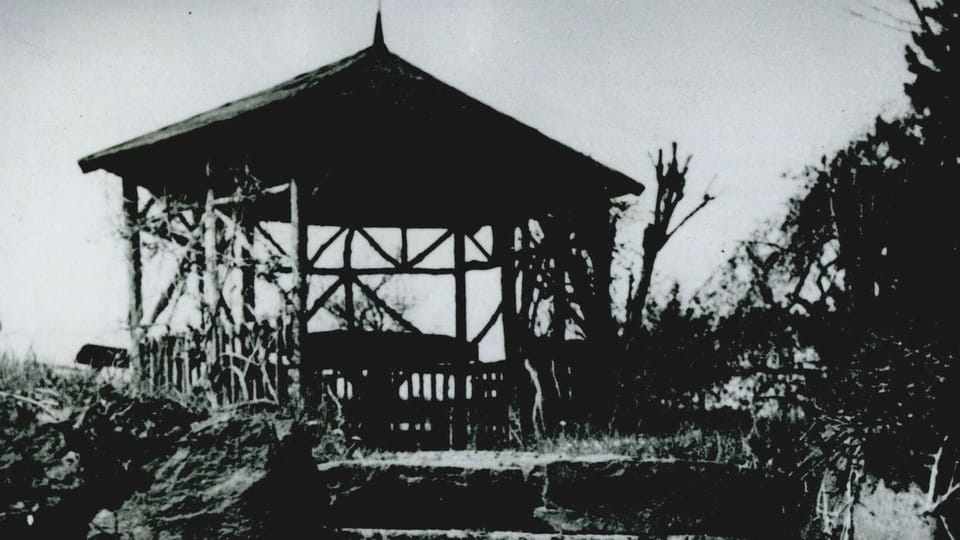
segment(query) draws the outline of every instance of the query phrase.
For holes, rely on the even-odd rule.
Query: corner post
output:
[[[516,284],[517,274],[515,266],[514,246],[515,242],[515,228],[512,224],[503,223],[494,226],[494,256],[500,268],[501,278],[501,316],[504,346],[504,358],[510,367],[520,359],[517,349],[516,331],[517,317],[517,309]]]
[[[536,366],[536,359],[530,356],[535,342],[535,313],[531,313],[535,291],[535,270],[533,262],[533,253],[534,249],[531,231],[531,220],[528,216],[520,222],[520,253],[516,253],[521,284],[517,322],[518,334],[515,340],[518,344],[519,355],[513,372],[516,377],[513,386],[521,413],[520,417],[521,431],[525,436],[537,433],[537,425],[533,413],[527,415],[525,411],[532,410],[536,403],[536,372],[525,369],[527,361]]]
[[[217,231],[217,221],[214,204],[214,190],[212,186],[207,189],[204,207],[203,222],[203,249],[204,253],[203,294],[203,319],[205,334],[205,352],[208,368],[212,368],[214,364],[218,362],[218,333],[217,316],[220,291],[217,281],[218,276]],[[227,396],[228,402],[233,396]],[[233,374],[229,374],[231,381]]]
[[[256,265],[253,247],[255,240],[255,229],[257,222],[257,218],[254,214],[251,201],[245,201],[238,204],[235,209],[239,232],[242,238],[238,239],[236,254],[241,266],[241,285],[239,313],[237,319],[243,323],[250,323],[256,320],[255,284],[256,280]],[[242,190],[238,189],[237,195],[243,200],[245,194]]]
[[[253,342],[256,338],[253,327],[255,322],[255,287],[256,271],[253,248],[256,218],[253,214],[252,199],[254,195],[250,192],[247,180],[238,175],[236,179],[236,188],[234,193],[233,218],[235,226],[231,240],[234,257],[240,272],[240,290],[232,298],[232,307],[236,324],[235,333],[232,338],[240,353],[250,362],[265,369],[267,356],[258,354]],[[265,397],[262,377],[239,377],[236,383],[242,388],[246,387],[254,398]]]
[[[566,288],[566,263],[568,259],[566,252],[570,241],[569,232],[562,216],[557,213],[545,219],[548,229],[545,233],[546,238],[545,245],[553,262],[552,279],[553,312],[551,322],[551,349],[550,360],[554,377],[558,380],[549,393],[544,395],[545,407],[549,407],[544,415],[544,421],[549,434],[555,431],[558,421],[568,416],[570,409],[571,386],[569,357],[565,353],[567,344],[566,339],[567,319],[569,312],[569,300]]]
[[[355,233],[355,229],[351,227],[346,232],[343,251],[343,262],[342,267],[343,271],[344,291],[344,316],[348,331],[356,328],[356,322],[354,292],[354,283],[357,278],[353,270],[352,252]]]
[[[468,344],[467,327],[466,271],[465,233],[463,229],[458,227],[454,232],[454,268],[455,290],[455,338],[464,345]],[[455,369],[455,405],[452,429],[452,444],[454,448],[466,448],[467,439],[467,408],[468,402],[466,394],[467,388],[466,380],[468,372],[467,365],[468,360],[465,356],[459,360]]]
[[[295,372],[288,379],[292,382],[287,390],[287,397],[296,399],[300,392],[300,368],[303,357],[303,344],[306,334],[306,327],[305,308],[307,293],[306,271],[308,266],[307,251],[307,223],[304,217],[304,196],[295,177],[289,181],[290,207],[290,222],[292,227],[294,247],[293,265],[294,291],[292,308],[293,314],[293,323],[291,335],[292,346],[291,357],[291,370]]]
[[[509,222],[504,222],[493,225],[493,253],[494,259],[500,267],[501,321],[503,339],[504,363],[505,367],[502,372],[505,379],[500,382],[507,396],[515,393],[510,390],[516,387],[518,376],[523,371],[521,354],[518,346],[517,323],[518,319],[516,287],[517,283],[517,276],[515,248],[515,226]],[[509,424],[509,409],[512,404],[508,400],[503,410],[505,424]]]
[[[142,323],[143,315],[142,280],[142,265],[139,223],[139,201],[137,184],[129,178],[122,178],[123,209],[125,229],[124,233],[127,239],[128,273],[128,285],[129,299],[127,319],[131,342],[129,352],[130,364],[138,371],[142,369],[140,362],[140,343],[143,333]]]

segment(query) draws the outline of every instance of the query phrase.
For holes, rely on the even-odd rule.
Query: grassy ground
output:
[[[112,384],[86,370],[51,367],[29,358],[19,359],[0,353],[0,537],[5,537],[3,531],[4,519],[27,520],[45,507],[56,506],[61,495],[85,480],[78,453],[63,435],[86,421],[95,413],[101,417],[94,429],[117,430],[120,423],[131,433],[122,433],[124,444],[157,434],[152,417],[145,415],[115,421],[116,415],[123,415],[130,403],[157,400],[173,403],[172,413],[191,408],[177,396],[139,396],[134,399],[131,384]],[[752,467],[768,467],[772,463],[788,463],[792,460],[783,430],[793,429],[787,422],[747,425],[728,422],[723,428],[710,428],[685,420],[670,429],[659,429],[655,434],[613,435],[609,433],[565,428],[551,437],[528,441],[515,450],[537,454],[580,456],[615,454],[643,459],[719,462]],[[927,525],[915,508],[919,495],[913,491],[901,493],[877,486],[865,489],[862,512],[857,514],[859,538],[927,538]],[[321,453],[327,459],[345,451],[339,438]],[[354,457],[375,457],[376,453],[361,450]],[[901,531],[893,535],[880,536],[880,529]],[[122,444],[111,442],[114,450]],[[206,411],[190,413],[203,416]],[[157,410],[155,403],[147,409]]]
[[[573,455],[612,454],[624,455],[640,459],[701,461],[731,463],[739,465],[753,465],[757,461],[748,444],[745,432],[705,428],[689,424],[681,424],[674,432],[651,434],[639,434],[628,436],[599,433],[584,433],[562,434],[526,445],[524,450],[555,454]]]
[[[750,443],[750,434],[741,427],[709,428],[696,425],[691,422],[682,422],[673,429],[655,434],[617,435],[595,430],[573,429],[562,430],[554,436],[530,440],[516,449],[528,452],[571,455],[615,454],[644,459],[669,459],[731,463],[739,465],[757,465],[757,458]],[[80,407],[88,406],[97,400],[102,390],[107,384],[103,379],[86,370],[52,367],[29,358],[20,361],[5,354],[0,354],[0,430],[7,430],[15,426],[23,426],[23,421],[29,419],[43,423],[61,420]],[[116,391],[128,394],[133,390],[129,383],[119,385]],[[181,396],[161,396],[182,402]],[[12,433],[3,439],[9,442],[13,437]]]
[[[5,432],[16,427],[22,427],[25,421],[36,421],[47,423],[64,420],[71,411],[95,400],[100,386],[91,373],[67,368],[58,368],[38,362],[33,358],[17,359],[6,353],[0,353],[0,430]],[[2,437],[2,441],[10,442],[10,437]]]

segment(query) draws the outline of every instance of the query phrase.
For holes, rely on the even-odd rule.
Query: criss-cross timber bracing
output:
[[[613,236],[611,198],[640,193],[643,186],[440,81],[387,50],[378,15],[372,47],[261,92],[80,159],[82,171],[106,170],[122,179],[129,252],[129,325],[133,344],[128,355],[148,383],[201,394],[218,404],[254,399],[282,400],[299,394],[307,405],[334,401],[351,425],[373,444],[445,447],[506,438],[508,406],[531,407],[524,400],[536,362],[580,355],[580,362],[592,361],[596,345],[613,336],[609,292]],[[385,276],[424,276],[453,282],[452,335],[425,334],[378,288]],[[468,334],[468,274],[498,271],[501,286],[486,292],[502,299],[487,321]],[[479,362],[477,348],[495,326],[502,331],[502,361]],[[338,328],[311,332],[325,314],[336,313]],[[571,371],[551,372],[555,393],[567,393],[562,381]],[[442,250],[451,248],[452,264],[427,263]],[[388,325],[370,327],[367,310],[375,310]],[[360,245],[375,255],[360,264],[354,252]],[[158,291],[145,310],[145,281]],[[418,231],[421,245],[410,241]]]

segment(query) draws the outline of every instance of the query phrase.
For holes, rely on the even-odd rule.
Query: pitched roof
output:
[[[382,39],[379,17],[373,45],[351,56],[296,77],[278,85],[82,158],[78,163],[84,172],[102,169],[138,179],[143,185],[171,190],[194,188],[206,181],[199,172],[212,159],[242,156],[266,168],[296,165],[301,172],[308,164],[319,173],[312,181],[343,187],[343,195],[389,193],[393,204],[404,204],[394,197],[455,196],[474,181],[492,203],[511,197],[518,205],[534,203],[533,199],[518,194],[521,189],[536,193],[541,206],[585,196],[609,198],[642,191],[644,186],[448,85],[389,51]]]

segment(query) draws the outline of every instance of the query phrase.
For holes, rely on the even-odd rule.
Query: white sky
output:
[[[720,198],[675,238],[662,254],[657,280],[678,279],[687,290],[697,287],[725,258],[725,251],[764,220],[778,215],[798,183],[783,178],[869,128],[875,115],[903,107],[902,84],[907,75],[902,56],[907,34],[849,15],[848,8],[880,17],[870,5],[904,15],[905,0],[869,0],[499,1],[472,2],[383,0],[385,34],[389,49],[445,81],[651,187],[650,153],[674,140],[694,156],[689,177],[690,205],[710,182]],[[261,89],[369,46],[377,2],[216,0],[203,2],[104,0],[72,1],[2,0],[0,12],[0,350],[34,347],[45,360],[69,361],[84,342],[118,342],[126,311],[126,273],[119,236],[119,181],[103,172],[83,176],[75,162],[82,156]],[[632,230],[638,239],[642,220]]]

